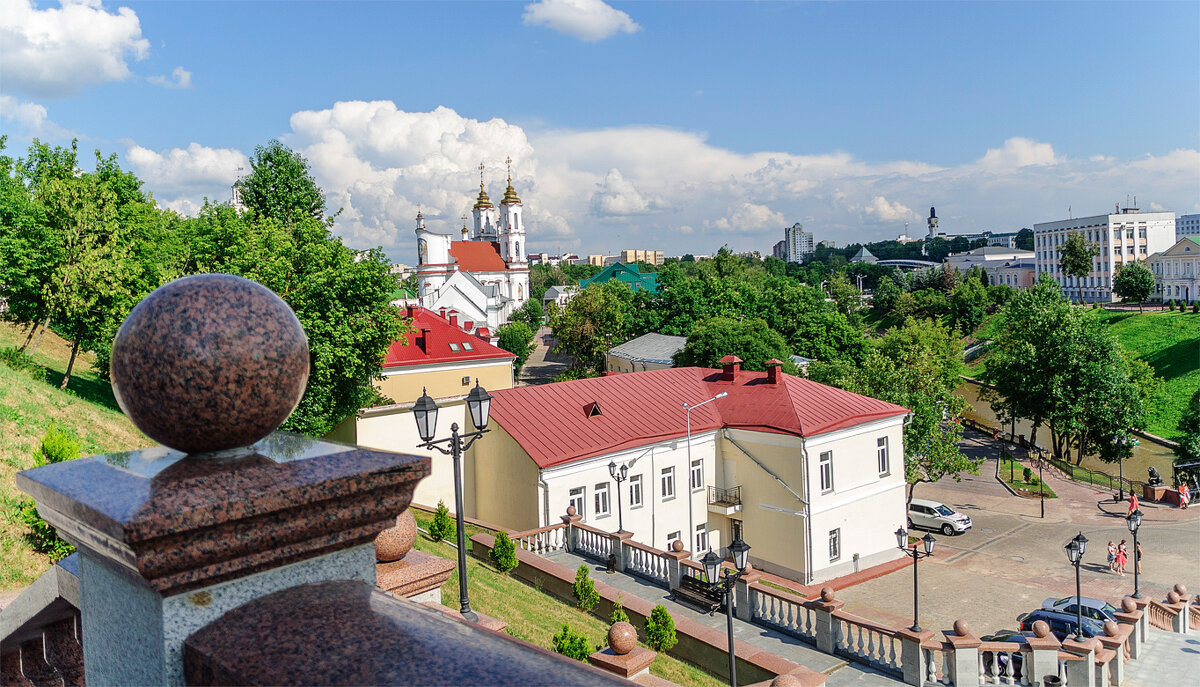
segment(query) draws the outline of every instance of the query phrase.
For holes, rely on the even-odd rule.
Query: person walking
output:
[[[1131,491],[1129,498],[1129,508],[1127,512],[1127,516],[1138,510],[1138,505],[1139,507],[1137,496]]]
[[[1111,539],[1108,543],[1107,552],[1108,556],[1107,558],[1110,572],[1116,572],[1116,554],[1117,550],[1114,542]]]
[[[1137,542],[1135,550],[1135,561],[1136,571],[1138,575],[1142,574],[1141,564],[1142,556],[1143,552],[1141,543]]]
[[[1121,540],[1116,553],[1116,568],[1119,575],[1124,576],[1125,574],[1125,566],[1127,562],[1127,549],[1125,540]]]
[[[1185,480],[1179,487],[1180,507],[1182,509],[1187,509],[1190,501],[1190,490]]]

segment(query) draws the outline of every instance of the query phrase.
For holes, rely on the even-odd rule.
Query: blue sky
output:
[[[1200,3],[603,3],[598,0],[545,0],[509,3],[97,2],[62,8],[55,2],[0,0],[0,124],[18,153],[35,137],[118,153],[164,206],[192,213],[205,196],[222,200],[253,147],[277,136],[308,156],[333,208],[345,208],[335,228],[354,247],[382,245],[396,261],[412,262],[415,207],[450,232],[476,192],[481,158],[492,195],[503,190],[504,157],[513,157],[515,182],[526,205],[531,250],[611,253],[626,247],[662,248],[669,253],[714,251],[719,245],[768,251],[786,226],[800,220],[821,238],[862,242],[918,232],[929,205],[937,205],[947,231],[1010,230],[1074,213],[1099,213],[1137,193],[1141,207],[1200,212]]]

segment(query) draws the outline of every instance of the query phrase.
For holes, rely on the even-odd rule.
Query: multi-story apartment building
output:
[[[801,263],[815,252],[814,236],[812,232],[805,232],[801,224],[797,223],[790,227],[786,228],[783,243],[783,255],[778,256],[790,262]]]
[[[1175,236],[1176,240],[1181,239],[1186,236],[1200,236],[1200,214],[1179,215],[1176,220],[1176,232]]]
[[[1123,265],[1136,261],[1146,260],[1151,254],[1169,249],[1175,241],[1175,214],[1171,212],[1142,213],[1136,208],[1119,208],[1117,213],[1034,224],[1034,247],[1037,274],[1048,273],[1073,297],[1089,302],[1111,302],[1115,299],[1112,290],[1113,277]],[[1093,270],[1081,278],[1067,276],[1061,269],[1061,248],[1071,233],[1078,233],[1100,249],[1093,261]]]
[[[631,264],[639,261],[658,266],[663,264],[665,260],[664,252],[660,250],[625,249],[621,251],[619,261],[622,263]]]

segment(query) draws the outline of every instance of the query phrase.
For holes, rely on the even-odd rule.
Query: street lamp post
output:
[[[1080,568],[1082,558],[1086,550],[1087,539],[1080,533],[1064,546],[1070,563],[1075,566],[1077,591],[1076,598],[1077,619],[1076,634],[1076,640],[1080,642],[1084,639],[1081,612],[1081,591]]]
[[[624,533],[623,526],[622,503],[621,495],[622,483],[626,481],[628,477],[628,465],[622,464],[619,469],[614,461],[610,461],[608,466],[610,475],[617,485],[618,514],[619,524],[618,533]]]
[[[477,378],[476,385],[467,396],[467,403],[472,423],[477,431],[460,435],[458,423],[451,423],[451,437],[438,440],[433,439],[436,427],[438,406],[425,390],[414,406],[413,413],[422,443],[417,448],[435,449],[445,455],[451,455],[453,459],[457,530],[458,565],[461,615],[470,622],[478,622],[478,616],[470,607],[467,584],[465,548],[464,512],[461,470],[461,455],[479,438],[488,431],[491,395],[480,386]],[[450,449],[443,448],[440,444],[449,443]]]
[[[1142,520],[1143,515],[1140,509],[1136,509],[1126,517],[1128,529],[1133,536],[1134,577],[1135,587],[1133,595],[1134,598],[1141,598],[1139,587],[1139,573],[1138,569],[1140,562],[1138,547],[1138,533]]]
[[[907,546],[908,533],[905,529],[901,528],[895,532],[898,544],[898,548],[914,561],[914,596],[913,625],[909,629],[913,632],[922,632],[918,622],[919,609],[918,584],[918,561],[932,555],[936,539],[928,533],[919,541],[923,546],[923,550],[914,545],[911,549]]]
[[[691,439],[690,416],[691,410],[698,408],[708,403],[727,396],[728,392],[723,391],[711,398],[695,405],[691,405],[684,401],[681,406],[685,409],[686,421],[686,442],[688,466],[688,487],[687,491],[688,501],[689,527],[689,536],[694,536],[693,507],[692,489],[690,484],[691,458]]]
[[[730,553],[737,571],[733,572],[721,568],[721,557],[711,550],[701,559],[710,587],[723,593],[727,620],[728,651],[730,682],[731,687],[737,687],[736,670],[736,662],[732,616],[732,602],[735,584],[746,572],[748,553],[751,547],[739,538],[733,541],[729,546]],[[724,574],[718,577],[719,572]]]
[[[1039,453],[1038,459],[1039,477],[1039,492],[1041,513],[1040,516],[1043,520],[1045,516],[1044,504],[1045,504],[1044,492],[1045,492],[1043,471],[1044,457]]]

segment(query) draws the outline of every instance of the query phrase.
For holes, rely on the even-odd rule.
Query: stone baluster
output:
[[[969,624],[963,618],[954,622],[953,631],[944,631],[943,635],[953,648],[948,665],[944,669],[951,677],[952,684],[956,687],[979,687],[979,647],[983,644],[970,630]]]
[[[763,577],[747,564],[746,572],[736,581],[735,592],[735,611],[738,618],[746,622],[752,622],[753,610],[750,586]]]
[[[843,607],[845,603],[835,599],[833,590],[829,587],[823,587],[818,600],[809,601],[804,604],[812,609],[816,618],[815,639],[818,650],[828,654],[834,655],[837,643],[838,624],[832,613]]]
[[[1044,681],[1047,676],[1058,676],[1058,654],[1062,644],[1051,634],[1049,626],[1045,621],[1038,620],[1034,623],[1033,630],[1034,636],[1025,638],[1030,650],[1030,658],[1031,665],[1023,668],[1031,684],[1037,687],[1044,685]]]

